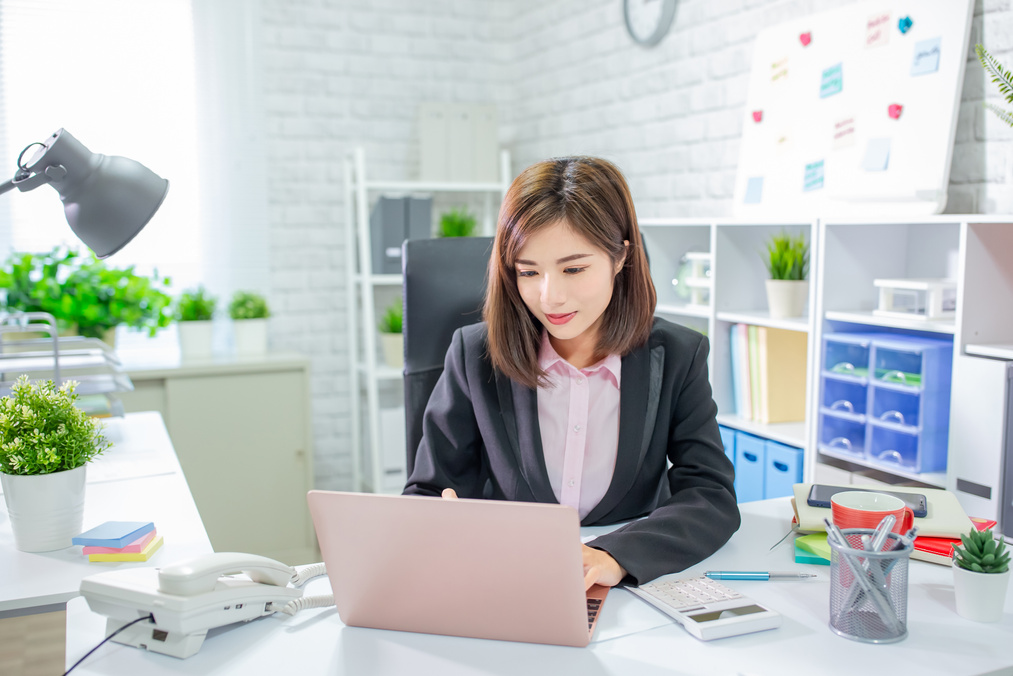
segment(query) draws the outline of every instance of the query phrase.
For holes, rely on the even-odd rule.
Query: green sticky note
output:
[[[795,554],[794,559],[796,563],[818,565],[830,565],[830,561],[819,556],[806,551],[802,549],[796,544],[795,547]]]
[[[831,549],[827,541],[826,533],[816,533],[797,537],[795,540],[796,547],[811,554],[821,557],[829,563],[831,556]]]

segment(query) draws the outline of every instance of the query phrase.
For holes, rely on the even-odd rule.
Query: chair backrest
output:
[[[443,370],[445,356],[455,329],[479,322],[485,293],[487,269],[493,241],[492,237],[464,237],[404,241],[403,247],[404,364],[407,470],[409,476],[413,470],[416,452],[422,436],[422,417],[433,389]]]

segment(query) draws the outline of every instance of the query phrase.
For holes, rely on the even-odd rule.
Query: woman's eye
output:
[[[517,277],[533,277],[536,273],[532,270],[517,270]]]
[[[565,274],[576,274],[584,271],[586,267],[569,267],[564,269]]]

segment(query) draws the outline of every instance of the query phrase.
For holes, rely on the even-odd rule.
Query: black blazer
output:
[[[648,343],[622,358],[619,447],[613,479],[601,502],[582,520],[585,527],[638,519],[588,543],[607,552],[630,573],[627,583],[638,584],[694,565],[721,547],[739,527],[740,519],[733,487],[734,468],[723,452],[707,370],[708,340],[697,332],[656,318]],[[423,436],[404,493],[436,496],[449,486],[461,497],[552,503],[558,502],[547,477],[538,422],[536,391],[513,381],[494,369],[488,357],[486,325],[482,323],[456,330],[445,360],[445,370],[434,389],[424,415]]]

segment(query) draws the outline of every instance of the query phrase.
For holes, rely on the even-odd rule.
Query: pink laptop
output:
[[[462,500],[310,490],[308,503],[340,618],[346,625],[467,637],[586,647],[592,637],[598,612],[609,589],[596,585],[584,592],[578,516],[575,510],[559,505],[483,500]]]

